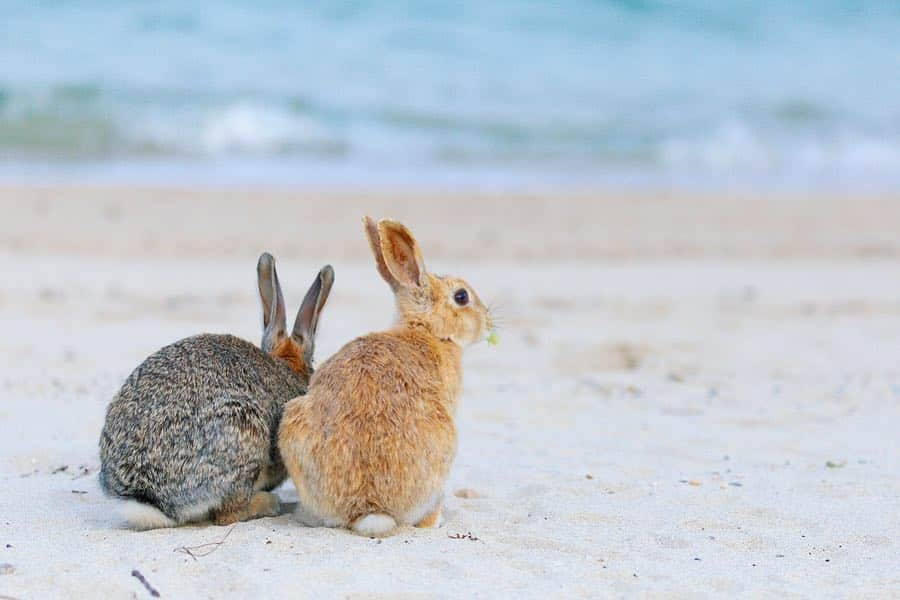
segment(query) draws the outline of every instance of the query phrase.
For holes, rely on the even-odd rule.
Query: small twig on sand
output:
[[[458,533],[452,534],[448,534],[448,538],[452,539],[461,540],[480,541],[480,538],[473,536],[470,531],[465,534]]]
[[[78,479],[90,475],[92,471],[91,468],[85,465],[79,465],[78,469],[78,473],[73,476],[72,479]]]
[[[148,592],[152,597],[159,598],[160,594],[147,580],[138,570],[134,569],[130,574],[137,579],[144,586]]]
[[[206,556],[212,553],[220,547],[227,539],[236,526],[232,526],[221,540],[190,547],[185,546],[177,548],[174,551],[184,552],[196,561],[200,557]]]

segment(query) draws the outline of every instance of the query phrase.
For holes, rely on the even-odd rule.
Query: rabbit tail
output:
[[[394,518],[386,514],[374,513],[357,518],[351,525],[351,529],[356,533],[363,536],[378,537],[387,535],[398,526]]]

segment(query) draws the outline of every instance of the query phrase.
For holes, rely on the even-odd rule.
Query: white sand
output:
[[[455,199],[451,196],[335,198],[260,191],[222,196],[216,192],[0,189],[0,332],[0,566],[0,598],[151,597],[131,572],[137,568],[164,598],[343,596],[573,596],[771,594],[886,597],[900,595],[900,275],[897,199],[807,201],[736,199],[695,201],[646,197],[625,208],[611,196]],[[459,453],[448,483],[444,526],[435,530],[406,529],[390,539],[370,540],[339,530],[303,528],[288,515],[225,527],[203,526],[138,533],[127,531],[96,483],[97,443],[106,404],[133,367],[163,344],[200,331],[229,331],[257,341],[260,318],[254,278],[255,257],[263,248],[274,251],[291,312],[322,262],[334,263],[337,281],[320,327],[317,357],[324,358],[357,334],[387,325],[391,298],[368,259],[358,220],[364,211],[403,218],[419,236],[431,269],[467,277],[483,298],[500,303],[507,324],[499,347],[477,346],[465,356],[465,387],[458,414]],[[472,213],[458,226],[445,218],[457,200]],[[303,212],[314,215],[312,229],[294,224]],[[297,500],[290,482],[278,491],[284,501]],[[225,542],[195,550],[196,560],[178,548]],[[511,226],[501,225],[511,205],[518,207]],[[478,497],[456,497],[465,488]]]

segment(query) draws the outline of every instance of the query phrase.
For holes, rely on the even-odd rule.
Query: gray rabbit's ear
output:
[[[257,267],[259,292],[262,303],[263,315],[263,334],[261,348],[266,352],[270,352],[277,342],[286,335],[286,322],[284,301],[275,266],[275,258],[267,252],[260,256]]]
[[[292,334],[293,339],[303,348],[305,360],[309,361],[312,357],[318,320],[329,295],[334,279],[334,271],[330,265],[325,265],[320,271],[308,291],[297,314]]]

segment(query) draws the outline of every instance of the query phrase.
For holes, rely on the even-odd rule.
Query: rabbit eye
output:
[[[460,306],[466,306],[469,302],[469,296],[467,290],[463,289],[458,289],[454,294],[453,298],[456,304]]]

